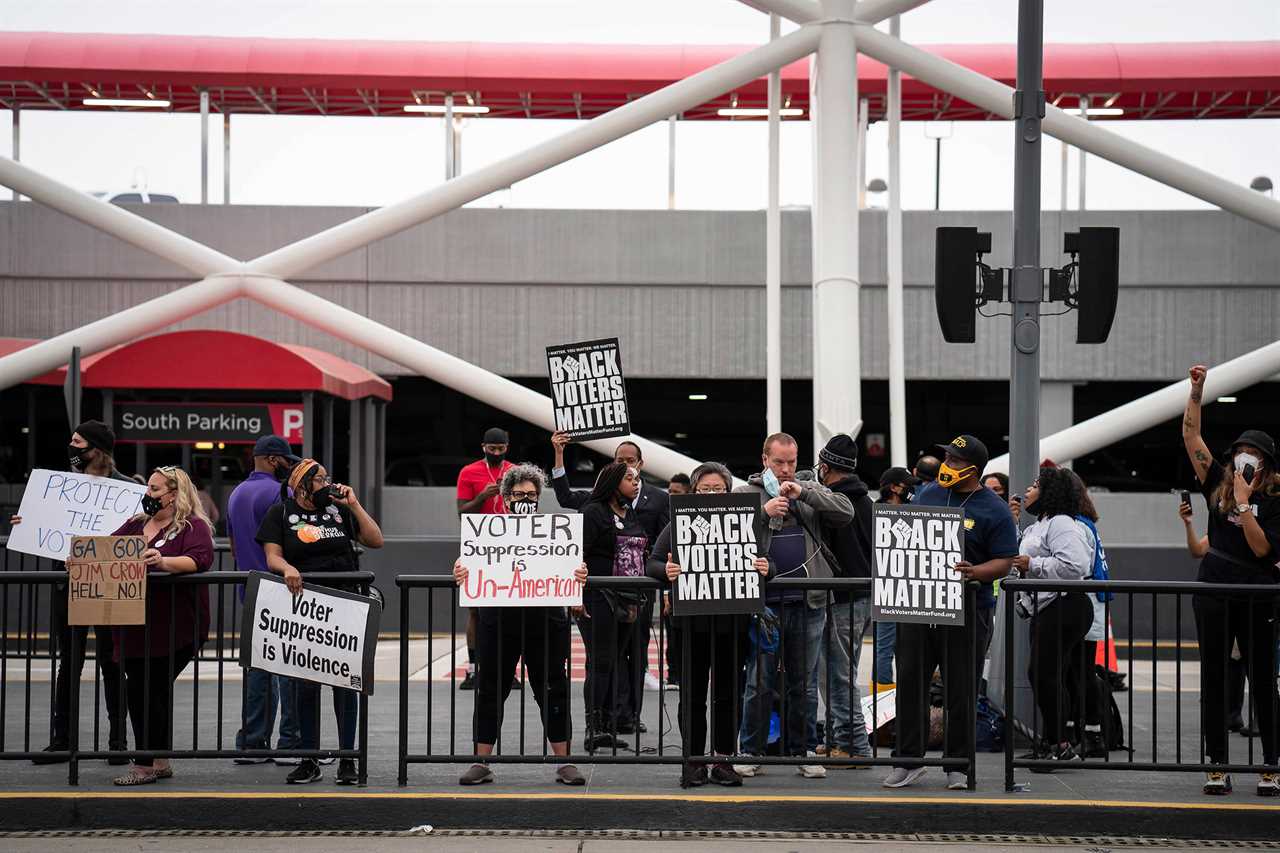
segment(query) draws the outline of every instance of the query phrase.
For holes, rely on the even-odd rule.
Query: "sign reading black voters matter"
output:
[[[374,662],[382,607],[376,600],[355,594],[304,583],[302,592],[295,597],[281,579],[259,572],[252,572],[246,585],[241,630],[240,666],[369,694],[374,693]]]
[[[555,429],[566,433],[575,440],[629,435],[630,427],[625,385],[622,373],[618,338],[600,340],[548,347],[547,356],[554,410]]]
[[[678,616],[757,613],[763,610],[763,578],[754,566],[763,525],[758,496],[753,494],[671,496],[671,505],[673,560],[683,569],[673,585],[673,613]]]
[[[468,576],[460,591],[459,604],[469,607],[513,606],[581,606],[583,586],[574,575],[583,562],[582,516],[574,512],[521,515],[465,514],[461,517],[460,561],[468,570]]]
[[[964,623],[964,578],[951,567],[964,559],[964,513],[960,507],[921,507],[875,504],[873,508],[873,539],[875,568],[872,615],[873,621],[931,623],[962,627]]]

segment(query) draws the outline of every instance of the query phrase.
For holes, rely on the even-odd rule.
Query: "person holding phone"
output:
[[[1280,584],[1280,482],[1274,438],[1259,429],[1246,430],[1231,445],[1225,463],[1215,460],[1200,433],[1201,407],[1208,368],[1199,364],[1190,368],[1190,390],[1181,430],[1184,444],[1208,507],[1208,549],[1201,560],[1198,581],[1219,584]],[[1228,764],[1228,691],[1224,690],[1234,640],[1246,663],[1261,733],[1264,765],[1277,765],[1278,759],[1274,630],[1276,619],[1276,599],[1271,597],[1206,594],[1195,595],[1193,601],[1201,658],[1201,695],[1202,731],[1211,764]],[[1211,796],[1232,793],[1231,775],[1223,771],[1209,771],[1202,790]],[[1255,792],[1260,796],[1280,796],[1280,772],[1261,774]]]
[[[305,574],[309,581],[323,583],[324,573],[357,571],[355,543],[374,549],[382,547],[384,540],[379,526],[365,510],[350,487],[333,482],[323,465],[311,458],[298,462],[281,488],[281,501],[271,506],[259,527],[256,539],[263,546],[269,571],[282,576],[293,595],[301,593]],[[318,750],[320,745],[320,684],[292,678],[295,705],[300,728],[300,750]],[[333,701],[341,750],[354,750],[358,710],[358,694],[351,690],[333,687]],[[307,757],[285,778],[288,784],[307,784],[323,778],[317,760]],[[359,779],[353,759],[341,759],[336,778],[337,785],[355,785]],[[353,591],[351,584],[324,584]]]

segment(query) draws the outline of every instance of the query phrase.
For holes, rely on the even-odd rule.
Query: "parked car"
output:
[[[96,191],[90,194],[110,204],[158,204],[162,203],[179,204],[179,200],[175,195],[149,192],[142,190],[131,189],[120,191],[109,192],[103,191]]]

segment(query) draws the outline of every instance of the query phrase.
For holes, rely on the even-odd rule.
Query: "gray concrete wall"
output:
[[[325,264],[296,279],[305,288],[499,374],[542,377],[546,344],[613,335],[622,337],[628,375],[639,377],[761,378],[764,371],[764,214],[756,212],[682,211],[564,211],[464,209]],[[1193,361],[1220,362],[1280,338],[1280,244],[1268,230],[1221,212],[1051,212],[1041,219],[1044,263],[1062,263],[1061,232],[1083,224],[1121,227],[1121,297],[1110,343],[1078,348],[1073,316],[1047,320],[1042,365],[1047,380],[1161,380],[1178,378]],[[174,289],[190,280],[180,269],[37,204],[0,202],[0,336],[47,337]],[[992,265],[1010,263],[1009,215],[1003,213],[909,212],[904,219],[908,379],[997,379],[1007,377],[1007,322],[981,319],[975,346],[942,343],[933,310],[933,229],[940,225],[974,225],[993,233]],[[168,205],[132,207],[135,212],[236,257],[251,258],[365,212],[356,208]],[[783,217],[784,376],[804,379],[810,375],[809,212],[788,210]],[[329,350],[389,376],[407,371],[243,299],[178,324],[173,328],[224,328]],[[864,379],[886,378],[884,212],[862,213],[862,351]],[[501,344],[495,347],[493,329],[503,329]]]

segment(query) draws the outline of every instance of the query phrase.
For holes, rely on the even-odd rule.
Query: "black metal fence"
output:
[[[1077,760],[1065,763],[1043,755],[1043,748],[1019,755],[1011,730],[1005,746],[1005,789],[1016,790],[1015,769],[1043,772],[1073,768],[1095,770],[1254,773],[1280,773],[1280,766],[1267,761],[1254,741],[1280,743],[1280,723],[1276,719],[1277,606],[1280,602],[1280,585],[1244,585],[1185,582],[1063,581],[1012,579],[1001,583],[1006,628],[1026,619],[1033,645],[1016,642],[1016,630],[1004,632],[1004,696],[1015,696],[1019,673],[1035,660],[1035,643],[1045,641],[1059,648],[1072,645],[1057,611],[1066,596],[1098,596],[1107,625],[1119,614],[1127,626],[1149,622],[1154,637],[1161,636],[1161,620],[1174,620],[1171,642],[1136,640],[1131,629],[1114,640],[1127,690],[1116,694],[1110,678],[1099,677],[1093,666],[1072,669],[1064,656],[1047,676],[1059,689],[1064,713],[1071,718]],[[1060,699],[1038,692],[1030,715],[1022,715],[1020,728],[1026,739],[1046,737],[1043,705]],[[1089,726],[1087,701],[1094,690],[1100,719],[1091,724],[1103,746],[1090,749],[1082,728]],[[1018,593],[1060,594],[1061,599],[1018,602]],[[1243,704],[1244,670],[1249,670],[1251,700]],[[1204,618],[1210,610],[1231,612],[1230,618]],[[1232,746],[1232,734],[1240,731],[1248,740]],[[1230,723],[1238,712],[1242,726]],[[1197,641],[1183,640],[1186,634],[1199,637]]]

